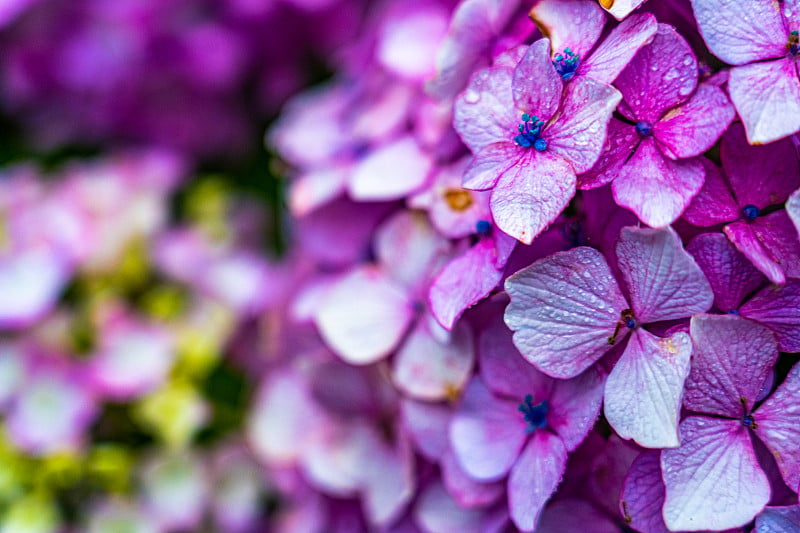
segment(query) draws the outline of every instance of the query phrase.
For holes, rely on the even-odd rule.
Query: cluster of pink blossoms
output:
[[[214,178],[187,184],[193,156],[211,148],[189,136],[185,145],[158,137],[170,129],[137,127],[150,92],[130,82],[126,49],[138,42],[81,31],[61,57],[78,61],[66,79],[48,77],[62,66],[45,48],[46,68],[24,58],[37,49],[23,46],[0,61],[18,91],[8,109],[33,115],[32,130],[61,138],[48,120],[83,115],[82,100],[51,101],[55,113],[38,105],[83,84],[110,97],[131,93],[126,123],[92,103],[100,138],[144,138],[162,146],[68,165],[48,176],[29,165],[7,167],[0,177],[0,473],[0,530],[18,533],[175,533],[201,531],[232,533],[443,533],[796,532],[800,524],[800,256],[800,0],[387,0],[371,4],[357,39],[338,48],[332,79],[291,99],[265,136],[286,175],[288,249],[279,261],[260,250],[270,223],[258,203],[229,194]],[[186,37],[187,88],[228,86],[230,61],[224,48],[209,71]],[[95,12],[136,25],[161,20],[158,9],[126,1],[100,11]],[[330,15],[357,3],[317,0],[282,2]],[[185,125],[209,128],[201,98],[178,114]],[[225,8],[271,17],[272,2],[236,0]],[[281,44],[330,30],[320,27],[281,28]],[[181,33],[207,45],[220,27]],[[107,91],[94,78],[111,65]],[[13,31],[43,33],[33,21]],[[166,59],[147,46],[149,62]]]

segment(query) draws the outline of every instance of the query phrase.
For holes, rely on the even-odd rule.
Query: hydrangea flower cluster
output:
[[[800,531],[800,306],[800,0],[438,0],[427,2],[388,0],[370,6],[356,38],[339,48],[331,79],[291,98],[264,136],[285,183],[287,247],[279,258],[264,252],[262,239],[278,218],[213,177],[190,181],[198,155],[151,136],[156,148],[122,151],[46,172],[29,163],[6,167],[0,181],[0,472],[0,531],[19,532],[232,532],[542,533],[711,531],[773,533]],[[358,5],[337,0],[283,0],[282,5],[236,0],[242,23],[292,7],[328,14]],[[76,7],[142,24],[176,8],[126,3],[118,10],[81,0]],[[62,31],[86,46],[72,58],[97,69],[89,51],[127,62],[91,40],[91,21]],[[12,32],[41,32],[34,9],[21,2]],[[63,88],[26,78],[25,107]],[[231,73],[188,67],[187,74],[231,82]],[[330,22],[310,34],[335,41],[343,34]],[[16,53],[42,54],[19,38]],[[0,59],[25,71],[31,62]],[[165,37],[150,26],[141,39]],[[113,83],[130,81],[127,65]]]

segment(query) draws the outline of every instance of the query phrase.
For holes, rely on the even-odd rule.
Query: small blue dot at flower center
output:
[[[741,422],[744,426],[752,429],[756,429],[756,425],[754,417],[750,414],[748,414],[743,416]]]
[[[756,206],[751,204],[747,204],[742,208],[742,212],[744,216],[747,220],[753,220],[760,215],[760,209]]]
[[[518,125],[519,134],[514,137],[514,142],[521,147],[528,148],[532,147],[538,151],[543,151],[547,149],[547,141],[541,137],[542,130],[545,124],[545,120],[540,120],[538,117],[529,115],[528,113],[524,113],[521,117],[523,122]]]
[[[549,408],[549,403],[545,400],[534,406],[532,395],[529,394],[525,397],[524,402],[519,405],[518,410],[523,413],[524,419],[528,424],[527,433],[531,433],[537,429],[544,428],[547,424],[547,416]]]
[[[491,223],[486,220],[479,220],[476,224],[476,232],[480,235],[486,235],[490,232],[491,228]]]
[[[796,56],[800,53],[800,31],[794,30],[789,32],[788,40],[786,45],[791,55]]]
[[[557,72],[565,82],[571,80],[576,74],[577,69],[580,65],[580,55],[574,52],[569,47],[565,48],[563,53],[556,54],[552,62]]]
[[[643,121],[637,123],[635,127],[637,135],[641,138],[646,138],[652,136],[653,132],[653,127],[651,123]]]

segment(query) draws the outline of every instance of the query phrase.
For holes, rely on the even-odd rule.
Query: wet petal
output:
[[[728,86],[731,98],[744,124],[748,141],[752,144],[765,144],[785,137],[800,130],[800,80],[797,75],[795,61],[790,58],[746,65],[731,70]]]
[[[745,408],[751,410],[770,370],[779,356],[773,334],[765,327],[755,322],[731,315],[699,315],[692,318],[690,330],[695,349],[691,372],[686,382],[684,397],[684,407],[693,411],[737,418],[743,417]]]
[[[633,58],[640,48],[648,43],[656,33],[657,27],[657,22],[654,16],[648,13],[644,13],[629,17],[612,30],[604,40],[579,68],[578,73],[604,83],[612,83]]]
[[[546,122],[550,120],[558,109],[561,98],[563,83],[561,77],[556,71],[551,61],[550,54],[550,42],[544,38],[532,43],[513,72],[512,90],[515,108]]]
[[[680,448],[664,450],[661,457],[661,462],[666,490],[666,495],[663,513],[666,525],[672,530],[719,530],[741,526],[750,521],[768,502],[770,495],[769,483],[757,460],[746,428],[737,420],[724,420],[692,416],[683,421],[680,427],[683,443]]]
[[[511,141],[516,134],[516,127],[521,121],[521,112],[515,108],[512,93],[513,70],[506,68],[492,68],[478,71],[472,76],[466,89],[455,101],[453,125],[461,138],[474,154],[490,144],[502,141]]]
[[[682,105],[668,111],[653,127],[654,134],[665,154],[674,159],[682,159],[700,155],[712,147],[732,122],[735,116],[734,108],[723,91],[714,85],[700,84],[692,97]]]
[[[635,128],[629,124],[616,119],[612,118],[608,125],[606,140],[597,162],[589,171],[578,176],[578,188],[582,190],[594,189],[607,184],[617,177],[622,167],[633,154],[640,140],[635,132]]]
[[[512,300],[505,312],[505,321],[514,332],[514,342],[524,357],[544,372],[555,377],[566,378],[576,376],[596,361],[610,349],[609,338],[615,333],[621,312],[628,307],[609,267],[601,253],[591,248],[579,247],[566,252],[556,253],[507,278],[506,290]],[[628,328],[624,328],[615,342],[621,342]]]
[[[618,20],[622,20],[628,16],[633,11],[643,4],[645,0],[605,0],[604,7],[608,12]]]
[[[691,224],[702,227],[709,227],[718,224],[737,220],[742,214],[739,206],[733,197],[727,181],[722,172],[716,165],[704,158],[699,158],[705,170],[705,180],[700,190],[683,213],[683,218]]]
[[[785,380],[771,396],[759,407],[754,416],[757,426],[754,432],[764,443],[770,451],[775,459],[786,484],[790,487],[800,487],[800,448],[796,445],[800,439],[800,375],[800,365],[795,364]]]
[[[756,517],[755,526],[756,533],[793,533],[800,530],[800,506],[795,505],[784,507],[768,507]]]
[[[534,5],[529,14],[530,18],[536,23],[543,35],[547,36],[550,40],[554,53],[562,52],[566,47],[579,54],[582,60],[593,47],[599,38],[605,24],[606,15],[594,0],[542,0]]]
[[[463,186],[468,189],[479,190],[484,190],[493,188],[503,174],[520,161],[525,155],[524,149],[512,142],[502,141],[485,146],[472,159],[464,172],[463,181]]]
[[[664,156],[651,138],[640,143],[634,154],[620,170],[619,174],[612,184],[614,197],[619,206],[631,209],[646,224],[653,227],[662,227],[672,224],[686,209],[695,195],[700,191],[704,181],[705,169],[699,158],[675,161]]]
[[[549,425],[561,438],[567,451],[571,452],[581,444],[594,424],[600,411],[603,395],[605,376],[597,367],[591,367],[578,376],[568,380],[556,380],[550,398],[550,409],[547,420]]]
[[[659,229],[627,227],[622,229],[616,248],[618,262],[630,292],[631,304],[636,318],[641,324],[685,317],[708,310],[713,303],[713,293],[705,276],[690,255],[685,251],[677,234],[671,228]]]
[[[738,249],[763,273],[774,283],[781,284],[785,283],[787,276],[800,277],[800,245],[796,231],[785,210],[780,210],[750,222],[741,221],[730,224],[724,228],[725,233]]]
[[[800,352],[800,301],[800,280],[790,278],[784,286],[768,286],[756,294],[741,307],[740,312],[742,316],[760,322],[769,328],[775,335],[781,351],[790,352]]]
[[[501,175],[490,199],[490,205],[496,225],[504,232],[527,245],[561,214],[575,194],[576,179],[574,171],[569,163],[555,155],[544,152],[534,154],[535,150],[528,150],[516,163]]]
[[[642,533],[670,533],[667,529],[661,512],[664,504],[665,492],[660,463],[660,451],[645,451],[638,456],[631,466],[625,481],[620,501],[620,513],[628,526]]]
[[[679,445],[678,425],[684,381],[689,373],[692,344],[690,337],[685,333],[677,333],[668,338],[659,338],[643,329],[637,329],[632,335],[623,354],[606,381],[604,413],[610,424],[622,438],[632,439],[643,447],[656,448],[675,447]]]
[[[517,527],[525,531],[533,530],[546,503],[560,482],[566,467],[567,452],[560,438],[552,433],[537,430],[533,435],[511,471],[508,484],[508,495],[511,518]]]

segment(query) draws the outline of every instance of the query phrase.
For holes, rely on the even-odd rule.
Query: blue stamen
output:
[[[760,213],[760,209],[756,206],[751,204],[747,204],[742,208],[742,212],[744,216],[747,220],[753,220],[758,217]]]
[[[756,429],[757,425],[754,418],[751,414],[747,414],[742,417],[741,423],[746,427],[752,429]]]
[[[636,323],[634,319],[631,317],[626,317],[624,318],[626,327],[630,329],[632,329],[636,327]]]
[[[533,399],[531,394],[525,396],[524,403],[519,405],[518,410],[524,415],[524,419],[529,425],[525,432],[531,433],[537,429],[544,428],[547,424],[547,419],[546,419],[549,407],[549,403],[545,400],[536,405],[533,405]]]
[[[485,220],[479,220],[476,224],[476,232],[480,235],[487,235],[491,230],[491,225],[489,221]]]
[[[652,124],[648,122],[643,121],[637,123],[635,127],[637,135],[641,138],[646,138],[652,136],[653,130]]]
[[[544,120],[539,120],[537,116],[532,116],[527,113],[523,113],[521,118],[524,122],[518,125],[518,130],[520,134],[514,137],[515,143],[520,146],[526,148],[534,147],[538,151],[543,151],[547,149],[547,141],[541,137],[542,128],[545,124]]]
[[[570,81],[575,75],[577,70],[580,65],[580,56],[574,52],[569,48],[565,48],[563,54],[561,52],[555,56],[553,60],[553,64],[557,72],[561,77],[563,81]]]
[[[735,309],[732,309],[728,310],[727,314],[734,315],[740,315],[740,314],[739,310]]]
[[[790,52],[793,56],[797,56],[800,51],[800,31],[794,30],[790,31],[788,41],[786,45]]]

